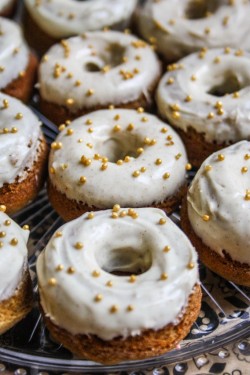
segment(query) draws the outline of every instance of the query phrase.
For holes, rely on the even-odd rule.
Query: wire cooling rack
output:
[[[238,286],[219,277],[200,264],[200,276],[203,295],[201,311],[189,334],[176,349],[159,357],[140,361],[127,362],[112,366],[104,366],[87,360],[74,358],[71,353],[57,343],[53,341],[43,323],[37,301],[37,284],[35,266],[37,257],[47,243],[51,236],[63,222],[51,206],[48,199],[45,187],[39,194],[37,199],[12,217],[21,225],[28,224],[31,228],[29,244],[29,264],[33,280],[36,303],[31,313],[21,322],[9,331],[0,337],[0,361],[31,369],[31,374],[45,374],[45,370],[51,372],[63,372],[112,373],[120,371],[124,374],[139,370],[150,369],[160,369],[169,364],[186,360],[248,336],[250,332],[249,315],[250,292],[248,288]],[[58,131],[57,127],[36,110],[36,96],[34,96],[31,108],[38,116],[43,124],[42,128],[49,145],[54,139]],[[174,212],[170,218],[179,225],[180,218],[178,212]],[[14,374],[25,375],[26,371],[19,368]],[[189,176],[190,181],[196,172],[191,172]]]

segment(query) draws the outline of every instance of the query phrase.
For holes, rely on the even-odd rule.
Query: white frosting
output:
[[[41,0],[38,7],[35,0],[25,0],[25,4],[32,17],[43,31],[56,38],[66,37],[82,33],[86,31],[90,31],[99,30],[106,26],[114,26],[125,21],[127,22],[131,16],[137,3],[137,0],[95,0],[87,1],[65,0]]]
[[[147,44],[133,36],[118,32],[111,31],[107,32],[94,32],[86,34],[85,38],[79,37],[75,37],[71,38],[66,41],[67,47],[57,44],[50,49],[44,61],[40,66],[39,75],[40,93],[43,99],[59,105],[68,106],[71,112],[75,112],[83,107],[87,108],[96,106],[112,104],[121,104],[131,102],[143,95],[147,98],[149,103],[151,99],[148,92],[160,75],[160,64],[155,54]],[[107,66],[111,67],[109,71],[103,73],[102,69]],[[71,99],[74,101],[67,104],[67,99]],[[98,71],[90,71],[94,67]],[[136,60],[138,55],[141,60]],[[93,90],[91,95],[88,90]],[[125,56],[126,62],[122,61]],[[71,74],[70,79],[68,74]]]
[[[179,61],[178,67],[183,67],[169,72],[164,75],[158,87],[156,97],[158,109],[162,117],[167,119],[177,127],[187,132],[189,127],[194,129],[197,133],[203,133],[206,141],[210,143],[214,141],[219,144],[224,143],[236,142],[243,139],[250,139],[250,54],[245,52],[242,56],[240,51],[224,49],[216,49],[214,50],[209,50],[205,53],[195,53]],[[222,96],[216,96],[209,92],[213,89],[221,86],[225,92],[230,92],[230,94]],[[169,80],[173,80],[173,84],[169,84]],[[186,99],[190,96],[191,100]]]
[[[29,58],[29,52],[25,42],[22,35],[20,27],[12,21],[8,20],[4,18],[0,18],[0,89],[4,88],[15,79],[18,78],[20,72],[25,71],[27,67]]]
[[[27,244],[29,233],[29,231],[21,229],[14,221],[7,216],[4,212],[0,211],[0,273],[1,277],[0,290],[0,301],[10,298],[19,285],[19,284],[22,279],[23,275],[27,268]],[[18,243],[16,245],[11,243],[13,239],[17,239]],[[2,235],[4,231],[5,235]]]
[[[179,188],[185,183],[185,167],[187,162],[186,153],[182,141],[172,128],[161,121],[155,116],[145,113],[139,113],[134,110],[115,109],[97,111],[75,120],[57,136],[55,147],[59,144],[60,148],[52,149],[49,157],[50,177],[53,185],[70,199],[85,203],[89,206],[93,206],[101,208],[109,208],[118,203],[123,206],[137,207],[150,205],[156,202],[162,202],[176,193]],[[122,165],[117,165],[117,160],[121,159],[125,160],[125,156],[131,156],[129,163],[124,161]],[[83,156],[92,163],[87,166],[80,162]],[[80,183],[80,177],[86,177],[86,183]],[[139,147],[145,150],[140,154],[136,153]],[[133,173],[139,171],[139,176],[133,177]],[[144,139],[149,143],[153,141],[154,145],[145,144]],[[165,173],[169,173],[169,178],[164,178]],[[129,125],[132,124],[133,130],[128,130]],[[106,164],[106,169],[102,170],[102,166]],[[100,159],[96,158],[95,154],[99,154]],[[103,160],[103,157],[107,157],[109,161]],[[157,164],[157,158],[162,161]],[[117,125],[121,128],[117,132]],[[67,135],[72,130],[73,134]],[[140,168],[146,168],[145,172]]]
[[[111,210],[96,212],[93,219],[89,220],[86,214],[77,219],[66,224],[59,229],[61,237],[54,235],[38,259],[37,270],[41,303],[46,315],[57,325],[74,334],[93,334],[105,340],[109,340],[119,336],[125,337],[139,335],[144,329],[152,329],[157,330],[171,323],[177,324],[182,310],[187,305],[189,296],[198,280],[197,255],[189,240],[173,222],[165,216],[163,211],[150,208],[142,208],[137,210],[138,218],[134,219],[129,216],[113,219]],[[145,271],[132,282],[129,276],[118,276],[111,272],[124,271],[133,274],[139,270]],[[81,242],[84,246],[80,251],[75,248],[76,242]],[[159,219],[166,220],[166,224],[160,226]],[[68,273],[69,267],[73,267],[75,273]],[[110,309],[116,305],[117,311],[112,313]],[[60,271],[55,271],[60,264],[64,268]],[[163,252],[166,246],[170,247],[169,252]],[[112,286],[107,286],[108,281],[112,281]],[[128,306],[132,307],[133,311],[128,311]],[[93,272],[100,276],[94,278]],[[95,300],[99,294],[99,303]],[[55,285],[51,286],[52,280]]]
[[[5,94],[0,93],[0,176],[0,189],[4,183],[13,183],[17,177],[19,182],[26,178],[29,168],[32,166],[38,155],[37,151],[39,147],[41,135],[40,122],[30,109],[21,103],[20,101]],[[6,99],[8,103],[8,107],[5,109],[4,102]],[[15,118],[21,116],[16,114],[21,114],[23,118]]]
[[[161,1],[148,0],[140,12],[138,22],[139,29],[144,38],[152,41],[152,37],[156,39],[157,50],[168,59],[176,60],[203,47],[214,48],[229,46],[235,48],[239,48],[250,49],[250,42],[248,36],[250,32],[250,25],[248,16],[250,11],[250,4],[248,0],[234,0],[234,5],[230,5],[230,0],[203,1],[199,1],[203,6],[209,10],[209,5],[218,4],[218,8],[208,17],[193,19],[186,18],[186,11],[190,5],[191,0],[159,0]],[[199,4],[195,4],[195,0],[193,7],[200,9]]]
[[[188,194],[188,216],[191,224],[196,234],[204,243],[224,258],[223,249],[227,252],[233,260],[250,265],[249,248],[250,250],[250,234],[249,229],[250,221],[250,193],[248,201],[246,198],[247,190],[250,192],[250,142],[242,141],[211,155],[202,165],[191,184]],[[220,153],[226,158],[222,161],[217,160]],[[203,220],[203,215],[208,215],[210,220],[206,221]],[[208,171],[204,170],[207,165],[211,165],[212,169]],[[241,168],[246,167],[245,173]]]
[[[0,0],[0,12],[4,12],[13,2],[13,0]]]

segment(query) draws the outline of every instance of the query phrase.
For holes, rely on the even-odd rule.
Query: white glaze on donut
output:
[[[48,52],[40,66],[39,73],[39,77],[40,93],[43,99],[49,102],[68,107],[71,112],[75,112],[83,107],[86,108],[111,104],[121,104],[131,102],[138,99],[143,94],[150,104],[149,90],[153,84],[155,84],[160,75],[160,64],[155,54],[147,44],[133,36],[118,32],[109,31],[107,32],[96,32],[88,33],[83,37],[74,37],[67,40],[61,44],[54,45]]]
[[[216,49],[205,52],[195,53],[183,59],[176,65],[177,69],[172,70],[175,65],[170,66],[171,71],[165,74],[161,80],[157,90],[156,98],[159,111],[162,117],[168,119],[170,123],[188,133],[188,127],[193,128],[196,132],[204,134],[205,140],[210,143],[214,141],[219,144],[224,143],[236,142],[244,139],[250,139],[250,54],[239,50],[226,49]],[[210,92],[214,90],[230,91],[228,95],[221,96],[217,96]]]
[[[17,177],[19,182],[25,179],[29,170],[38,156],[38,152],[41,136],[40,123],[36,116],[32,113],[30,109],[21,103],[20,101],[5,94],[0,93],[0,166],[0,189],[4,183],[13,183]]]
[[[241,0],[221,0],[211,1],[203,0],[198,2],[206,7],[206,2],[210,10],[209,4],[215,4],[215,9],[211,8],[213,12],[207,17],[192,19],[187,18],[186,11],[192,1],[188,0],[162,0],[156,1],[152,0],[148,0],[140,12],[138,21],[138,25],[140,32],[146,40],[156,43],[158,51],[165,56],[166,59],[176,60],[203,47],[214,48],[228,46],[236,48],[250,49],[250,42],[248,36],[250,32],[249,14],[250,10],[250,5],[249,1]],[[195,0],[193,7],[200,8],[199,4],[195,4]]]
[[[24,273],[27,269],[27,244],[29,233],[29,231],[22,229],[10,218],[0,209],[0,273],[1,277],[0,290],[0,301],[10,298],[18,287]]]
[[[109,208],[118,203],[123,206],[138,207],[145,206],[165,201],[169,197],[173,196],[185,184],[185,169],[187,161],[185,149],[182,142],[173,129],[152,115],[132,110],[114,109],[116,110],[104,110],[93,112],[74,121],[60,133],[52,147],[49,160],[50,174],[50,179],[55,188],[66,195],[70,199],[100,208]],[[126,156],[130,156],[128,163]],[[120,166],[118,160],[123,164]]]
[[[233,260],[243,263],[250,264],[249,250],[250,246],[250,234],[249,230],[250,222],[250,142],[242,141],[213,154],[206,159],[200,168],[191,184],[188,194],[188,216],[193,229],[198,237],[215,252],[224,257],[223,249],[227,252]]]
[[[19,74],[26,70],[28,64],[29,56],[29,52],[25,42],[22,35],[20,27],[12,21],[0,17],[0,89],[4,88],[15,79],[19,77]]]
[[[188,239],[172,221],[166,217],[163,211],[150,208],[136,209],[138,216],[135,220],[130,216],[112,218],[112,210],[96,212],[93,219],[88,219],[88,213],[66,224],[52,237],[47,246],[38,258],[37,270],[41,303],[45,313],[55,324],[74,334],[94,334],[106,341],[118,336],[125,337],[138,335],[146,329],[159,329],[170,323],[178,324],[180,314],[187,304],[194,286],[198,282],[197,256],[195,251]],[[116,271],[126,271],[130,274],[136,273],[140,269],[146,272],[136,276],[118,276],[112,273]],[[119,215],[124,209],[115,212]]]
[[[89,31],[99,30],[106,26],[115,26],[119,24],[128,22],[134,10],[138,0],[100,0],[82,1],[82,2],[74,0],[40,0],[38,6],[36,0],[25,0],[25,4],[30,13],[41,29],[53,37],[58,38],[67,37]]]

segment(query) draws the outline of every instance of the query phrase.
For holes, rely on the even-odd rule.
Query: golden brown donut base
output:
[[[217,151],[229,145],[226,144],[209,143],[205,141],[204,134],[196,132],[193,128],[189,127],[186,132],[182,130],[177,127],[173,126],[178,133],[182,139],[186,147],[189,161],[194,167],[199,168],[202,163],[208,156]]]
[[[104,106],[98,105],[91,107],[84,107],[79,110],[75,112],[71,112],[69,108],[44,100],[40,95],[40,111],[48,118],[54,123],[58,126],[64,123],[68,120],[73,120],[79,117],[87,114],[94,111],[104,109],[108,109],[110,105],[114,105],[111,103]],[[140,107],[144,108],[147,112],[153,109],[154,103],[148,101],[146,97],[142,94],[138,99],[132,102],[118,104],[113,108],[137,109]],[[159,76],[156,81],[153,83],[152,87],[148,89],[149,97],[153,98],[154,94],[158,81]]]
[[[188,334],[192,325],[197,318],[200,310],[202,293],[199,285],[195,285],[193,292],[190,296],[187,308],[183,312],[180,322],[176,325],[170,324],[159,330],[146,330],[139,335],[125,339],[119,337],[106,342],[94,335],[86,335],[82,334],[74,335],[56,325],[43,313],[46,324],[53,338],[79,357],[88,359],[106,364],[114,364],[122,361],[133,360],[137,360],[159,356],[176,347],[179,342]],[[168,306],[165,307],[167,311]]]
[[[57,190],[56,188],[50,180],[48,180],[47,188],[48,192],[49,199],[53,207],[57,212],[65,221],[69,221],[74,219],[80,216],[86,212],[93,211],[98,211],[104,208],[99,208],[91,206],[86,205],[86,204],[69,199],[65,194]],[[186,194],[187,187],[185,183],[176,193],[175,195],[168,198],[163,202],[159,204],[153,203],[149,206],[164,210],[168,215],[178,206],[181,201],[182,197]]]
[[[47,170],[47,162],[48,148],[44,138],[41,138],[39,149],[36,151],[40,154],[37,159],[34,163],[31,170],[29,170],[26,178],[20,182],[16,179],[15,183],[5,184],[0,188],[0,204],[5,205],[7,209],[6,212],[8,214],[12,214],[16,212],[21,209],[36,197],[44,182],[46,176]]]
[[[209,268],[214,272],[226,279],[234,282],[238,284],[243,285],[250,287],[250,269],[249,265],[240,263],[240,262],[232,260],[228,253],[224,252],[225,257],[222,257],[202,242],[202,240],[197,236],[192,228],[191,224],[188,217],[187,208],[187,201],[184,197],[181,212],[181,226],[183,230],[189,238],[196,249],[202,262]]]
[[[0,302],[0,334],[5,332],[12,327],[26,316],[31,310],[33,306],[33,298],[32,285],[30,275],[28,269],[24,275],[19,287],[15,292],[13,296],[6,300]]]
[[[35,82],[38,64],[38,60],[34,54],[30,53],[29,61],[28,64],[27,68],[24,72],[24,75],[14,80],[10,83],[3,89],[1,91],[8,95],[12,96],[24,102],[28,102],[31,96],[33,90],[33,86]]]

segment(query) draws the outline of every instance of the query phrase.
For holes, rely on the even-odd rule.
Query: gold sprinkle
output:
[[[19,120],[23,118],[23,114],[21,113],[17,113],[15,117],[15,119]]]
[[[93,123],[93,121],[91,119],[87,119],[85,122],[86,125],[92,125]]]
[[[223,115],[224,113],[224,112],[223,108],[219,108],[217,111],[218,116],[219,115]]]
[[[16,246],[18,243],[18,239],[16,238],[12,238],[10,242],[10,243],[12,246]]]
[[[88,89],[86,93],[86,97],[87,95],[88,97],[93,95],[94,94],[94,90],[92,89]]]
[[[119,215],[120,217],[124,217],[127,216],[127,212],[124,210],[122,211],[121,211]]]
[[[162,273],[161,276],[160,280],[161,279],[163,281],[167,280],[168,278],[168,277],[167,273]]]
[[[58,131],[63,131],[65,128],[66,127],[65,124],[61,124],[58,129],[60,130]]]
[[[9,103],[7,99],[3,99],[3,109],[7,109],[9,107]]]
[[[163,250],[163,252],[168,253],[170,250],[171,249],[170,246],[165,246]]]
[[[55,286],[57,284],[57,280],[54,278],[50,278],[48,281],[48,285],[51,286]]]
[[[117,219],[119,216],[117,212],[112,212],[111,217],[113,219]]]
[[[87,158],[83,155],[81,158],[81,164],[82,164],[86,167],[91,165],[92,161],[90,158]]]
[[[62,237],[63,233],[62,235],[62,232],[58,231],[55,233],[55,237],[58,238],[58,237]]]
[[[110,279],[108,282],[107,280],[106,286],[111,287],[113,286],[113,283]]]
[[[165,174],[164,172],[163,179],[168,179],[170,177],[170,173],[169,172],[166,172]]]
[[[190,171],[192,169],[192,165],[189,163],[187,163],[185,167],[186,171]]]
[[[172,113],[172,118],[176,120],[180,119],[181,116],[180,113],[181,112],[175,111],[173,112]]]
[[[11,221],[9,220],[5,220],[4,225],[6,226],[10,226],[11,225]]]
[[[141,173],[145,173],[147,169],[145,168],[147,167],[141,167],[140,169]]]
[[[229,47],[225,47],[224,49],[224,53],[227,54],[229,54],[231,52],[231,48]]]
[[[4,68],[6,67],[0,66],[0,73],[4,71],[6,69]]]
[[[22,229],[25,230],[29,230],[30,229],[29,225],[25,224],[26,225],[23,225]]]
[[[102,73],[108,73],[106,72],[110,71],[110,66],[108,65],[106,65],[101,69]]]
[[[157,165],[161,165],[162,163],[162,161],[159,157],[157,160],[156,158],[155,164]]]
[[[161,130],[161,132],[165,134],[166,132],[167,134],[168,129],[165,127],[164,126]]]
[[[141,118],[141,121],[144,122],[148,122],[148,118],[144,116],[144,117]]]
[[[140,149],[139,147],[136,151],[138,155],[139,153],[139,155],[143,153],[144,151],[144,149],[140,147]]]
[[[191,270],[192,269],[195,267],[194,263],[190,262],[189,264],[188,262],[187,268]]]
[[[218,154],[217,159],[219,161],[224,161],[225,160],[225,156],[222,154]]]
[[[220,63],[221,62],[221,58],[220,57],[216,57],[214,60],[214,63]]]
[[[94,214],[95,213],[92,212],[88,213],[87,218],[88,219],[90,220],[94,218]]]
[[[66,99],[66,105],[69,106],[73,105],[75,101],[74,100],[73,98],[70,98]]]
[[[75,86],[77,87],[81,86],[82,82],[80,80],[76,80],[78,81],[75,81]]]
[[[4,244],[1,240],[0,242],[0,247],[1,249],[4,245]]]
[[[250,158],[250,154],[245,154],[244,158],[245,160],[249,160]]]
[[[135,275],[131,275],[129,279],[130,284],[131,283],[134,283],[136,281],[137,277]]]
[[[6,232],[2,231],[0,233],[0,238],[2,238],[6,236]]]
[[[167,85],[172,85],[174,82],[175,81],[173,77],[170,77],[167,81]]]
[[[52,142],[51,145],[51,149],[56,150],[58,150],[62,148],[62,143],[60,142]]]
[[[130,162],[130,156],[125,156],[124,160],[126,163]]]
[[[118,311],[119,310],[117,305],[113,305],[112,307],[111,305],[110,312],[111,313],[117,313]]]
[[[135,309],[134,308],[132,305],[128,305],[127,307],[127,311],[130,312],[131,312]]]
[[[121,130],[121,126],[119,125],[115,125],[113,128],[114,133],[115,132],[119,132]]]
[[[94,299],[95,302],[101,302],[103,300],[103,296],[101,294],[97,294]]]
[[[248,201],[250,201],[250,190],[246,190],[245,198],[244,199]]]
[[[74,267],[70,267],[67,269],[67,273],[70,274],[74,274],[75,272],[75,268]]]
[[[207,115],[207,119],[213,119],[214,118],[214,114],[215,113],[211,112]]]
[[[196,81],[197,79],[198,78],[194,75],[192,75],[191,78],[192,81]]]
[[[113,104],[110,104],[108,107],[109,110],[114,110],[114,108],[115,108]]]
[[[120,115],[118,114],[114,116],[114,120],[117,121],[120,119]]]
[[[132,131],[134,128],[134,126],[131,122],[127,127],[127,131]]]
[[[100,276],[100,272],[96,270],[95,269],[92,273],[92,276],[97,278],[98,277]]]
[[[211,29],[208,27],[204,29],[204,33],[208,35],[209,33],[210,35]]]
[[[132,174],[133,178],[134,176],[135,178],[140,176],[140,172],[141,171],[137,170],[133,172]]]
[[[100,170],[104,171],[105,170],[108,168],[108,164],[107,163],[103,163],[101,166]]]
[[[50,167],[49,172],[50,170],[50,174],[55,174],[56,172],[55,168],[54,167]]]
[[[74,246],[75,248],[75,249],[79,250],[83,249],[84,246],[82,242],[76,242]]]
[[[11,128],[11,133],[13,133],[13,134],[18,132],[18,128],[14,127]]]
[[[241,173],[247,173],[248,171],[248,169],[245,165],[243,168],[242,166]]]
[[[234,92],[232,96],[235,100],[236,99],[240,97],[240,96],[239,92]]]
[[[204,169],[205,169],[205,172],[208,172],[212,170],[212,166],[210,165],[206,165]]]
[[[113,212],[119,212],[119,211],[121,208],[119,204],[115,204],[112,209]]]
[[[61,264],[59,264],[56,268],[57,273],[58,272],[63,270],[64,268],[65,267]]]
[[[191,95],[187,95],[185,99],[185,102],[191,102],[192,100],[192,96]]]
[[[139,113],[143,113],[144,112],[144,108],[143,107],[139,107],[138,109],[137,107],[137,112]]]
[[[115,163],[120,166],[121,165],[123,164],[123,160],[120,159]]]
[[[244,55],[244,54],[243,50],[240,49],[235,52],[235,56],[239,57]]]
[[[210,216],[206,214],[202,216],[202,220],[206,222],[208,222],[210,220]]]
[[[161,218],[159,221],[160,226],[161,225],[165,225],[167,221],[166,220],[165,218]]]
[[[179,152],[175,157],[176,160],[179,160],[182,156],[181,152],[180,154]]]
[[[7,208],[6,207],[5,205],[0,205],[0,212],[5,212]]]

